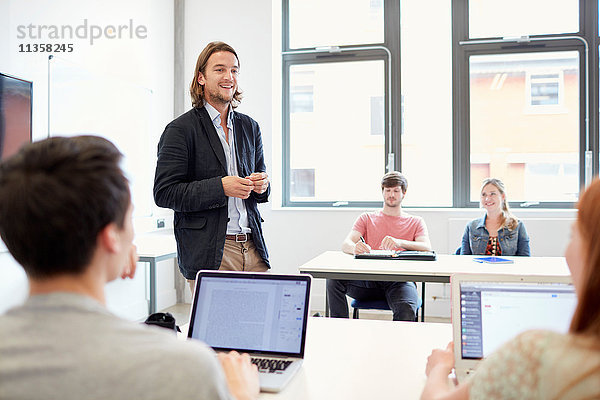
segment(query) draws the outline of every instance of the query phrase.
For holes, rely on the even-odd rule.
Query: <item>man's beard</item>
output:
[[[400,202],[398,200],[394,200],[393,202],[389,200],[386,200],[385,203],[388,207],[398,207],[400,206]]]
[[[224,104],[229,104],[233,99],[234,93],[230,96],[225,97],[227,96],[222,95],[219,91],[212,91],[208,90],[206,94],[208,95],[206,96],[208,100],[212,100],[212,102],[221,104],[226,105]]]

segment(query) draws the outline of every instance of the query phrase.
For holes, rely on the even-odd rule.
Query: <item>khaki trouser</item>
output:
[[[225,271],[263,272],[268,271],[268,267],[258,252],[252,240],[250,239],[245,242],[237,242],[234,240],[226,239],[225,242],[222,261],[218,270]],[[195,286],[195,280],[187,280],[193,295]]]

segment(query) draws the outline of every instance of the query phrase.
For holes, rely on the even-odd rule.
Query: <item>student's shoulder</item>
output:
[[[483,217],[476,218],[471,220],[467,222],[466,227],[471,229],[472,230],[477,229],[477,228],[485,225],[485,216],[481,216]]]
[[[425,223],[425,221],[423,217],[407,213],[407,212],[402,211],[402,213],[401,217],[407,222],[417,223],[418,224]]]
[[[366,211],[368,212],[364,212],[357,217],[356,219],[357,223],[359,221],[375,221],[381,218],[385,215],[380,211]]]
[[[152,385],[177,388],[177,392],[184,397],[215,399],[221,399],[230,398],[222,368],[214,351],[204,343],[196,340],[177,338],[175,334],[163,328],[149,327],[145,334],[147,335],[145,343],[137,349],[138,354],[137,362],[146,366],[150,365],[163,371],[168,367],[170,374],[156,373],[156,381]]]
[[[140,326],[139,339],[144,341],[148,347],[152,347],[155,355],[161,355],[161,357],[169,358],[181,364],[202,365],[209,365],[216,364],[215,352],[204,343],[196,340],[184,339],[178,338],[175,333],[164,328]]]
[[[529,330],[517,335],[513,340],[508,342],[504,351],[533,359],[537,359],[539,358],[550,349],[561,348],[567,344],[569,340],[569,336],[567,335],[547,330]]]

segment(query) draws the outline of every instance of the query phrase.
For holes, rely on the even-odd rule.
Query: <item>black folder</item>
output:
[[[398,260],[407,260],[430,261],[436,261],[436,255],[435,251],[415,251],[407,250],[405,251],[398,251],[392,254],[388,255],[366,253],[355,255],[353,256],[357,259],[375,259]]]

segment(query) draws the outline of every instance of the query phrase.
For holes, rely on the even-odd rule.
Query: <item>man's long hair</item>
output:
[[[223,42],[216,41],[208,44],[202,51],[198,57],[194,72],[194,76],[190,86],[190,93],[192,100],[192,106],[196,108],[204,106],[205,102],[205,94],[204,85],[198,84],[198,77],[199,73],[205,74],[208,61],[212,54],[219,52],[229,52],[233,54],[238,61],[239,66],[239,57],[233,48],[229,45]],[[242,94],[238,86],[231,102],[231,106],[235,109],[241,102],[242,98]]]

